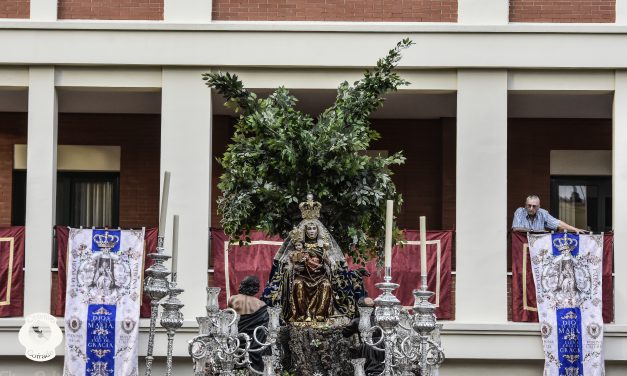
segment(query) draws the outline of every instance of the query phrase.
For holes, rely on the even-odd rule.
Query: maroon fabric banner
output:
[[[65,314],[66,286],[66,269],[69,229],[67,226],[55,226],[55,231],[57,244],[58,266],[58,271],[57,280],[58,288],[56,300],[56,304],[53,315],[62,318]],[[150,253],[156,252],[158,228],[147,228],[145,231],[144,245],[145,249],[144,256],[144,264],[143,271],[152,264],[152,260],[146,256]],[[140,311],[140,318],[150,318],[150,300],[144,293]],[[143,274],[142,276],[142,287],[143,285]]]
[[[260,232],[252,232],[251,237],[252,245],[246,246],[230,245],[228,252],[228,277],[225,273],[226,267],[225,260],[227,256],[224,251],[228,243],[228,238],[222,230],[212,229],[212,249],[214,264],[214,284],[222,289],[219,297],[220,307],[226,307],[226,294],[227,278],[231,296],[237,293],[240,281],[247,275],[256,275],[261,281],[261,291],[267,282],[272,265],[272,260],[282,243],[282,239],[276,236],[269,238]],[[452,231],[428,231],[427,236],[427,242],[428,268],[430,272],[428,279],[429,289],[437,293],[431,300],[438,305],[436,315],[441,319],[448,319],[452,318],[451,305],[451,271]],[[404,232],[406,240],[410,242],[402,248],[397,246],[393,250],[393,281],[401,284],[402,288],[394,292],[404,306],[413,306],[414,300],[412,293],[413,289],[419,287],[420,277],[420,255],[419,244],[415,244],[419,237],[418,231],[408,230]],[[371,273],[371,277],[365,279],[364,283],[370,297],[376,297],[380,291],[373,286],[383,279],[377,276],[376,267],[376,262],[372,261],[365,266]],[[352,265],[351,269],[356,269],[358,265]]]
[[[155,228],[147,228],[145,231],[145,235],[144,244],[145,248],[144,257],[144,267],[141,269],[145,271],[145,270],[155,262],[147,256],[148,254],[156,252],[157,243],[158,235],[158,228],[154,227]],[[140,307],[140,318],[150,318],[151,310],[150,299],[147,295],[142,293],[143,296],[142,303]],[[143,286],[144,276],[142,273],[142,291],[143,293]]]
[[[229,241],[228,236],[220,229],[211,229],[211,240],[214,270],[214,282],[217,287],[221,287],[219,298],[220,307],[225,309],[227,300],[227,279],[230,292],[230,296],[237,294],[240,281],[245,277],[249,275],[254,275],[259,278],[261,287],[257,297],[259,298],[268,280],[272,266],[273,258],[283,242],[279,236],[267,237],[264,233],[255,231],[250,234],[251,244],[246,246],[233,245],[228,246]],[[228,277],[225,271],[227,269],[226,262],[228,259]],[[227,246],[229,252],[224,252]]]
[[[532,272],[527,241],[527,234],[523,232],[512,232],[512,321],[517,322],[538,322],[535,285]],[[613,321],[614,308],[613,295],[613,280],[612,276],[613,262],[613,233],[604,233],[604,238],[602,283],[603,291],[602,295],[603,315],[603,319],[605,323],[609,323]]]
[[[23,270],[24,266],[25,250],[24,245],[25,231],[23,226],[13,226],[15,227],[0,228],[0,317],[10,317],[23,316],[24,272]]]
[[[63,317],[65,313],[66,285],[67,261],[67,252],[68,246],[69,228],[65,226],[56,226],[54,227],[57,249],[57,263],[58,267],[57,280],[57,289],[56,304],[54,310],[53,315],[59,317]]]
[[[451,296],[452,276],[452,265],[451,260],[453,231],[427,231],[427,251],[428,289],[436,294],[429,300],[437,306],[435,313],[438,319],[446,320],[452,318]],[[413,230],[404,230],[404,238],[408,244],[392,247],[392,281],[401,285],[394,293],[403,306],[414,306],[413,289],[420,287],[420,238],[419,231]],[[365,278],[364,284],[369,296],[374,298],[380,294],[380,290],[376,289],[375,284],[383,281],[383,272],[377,273],[376,261],[371,261],[366,264],[366,268],[371,274],[370,278]]]

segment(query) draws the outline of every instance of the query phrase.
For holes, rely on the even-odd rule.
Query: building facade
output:
[[[595,231],[615,231],[615,322],[606,326],[607,375],[627,373],[627,256],[621,251],[627,244],[627,176],[627,51],[627,0],[212,0],[0,0],[0,225],[26,225],[24,313],[51,312],[54,299],[53,225],[73,223],[69,201],[60,200],[60,184],[112,176],[117,191],[116,213],[106,224],[124,227],[155,227],[158,221],[160,177],[165,170],[172,173],[168,212],[181,216],[178,269],[186,322],[176,338],[176,375],[192,372],[186,344],[197,330],[194,317],[204,315],[205,287],[212,281],[208,228],[220,226],[215,205],[220,168],[215,161],[228,144],[235,116],[223,107],[221,98],[207,89],[199,75],[212,70],[230,71],[240,75],[246,86],[262,95],[283,84],[299,98],[301,109],[315,115],[334,101],[334,90],[343,80],[354,81],[405,36],[417,43],[405,52],[398,72],[412,84],[388,96],[385,106],[373,116],[373,124],[383,137],[371,147],[391,153],[403,149],[408,163],[395,170],[395,182],[407,200],[398,221],[402,228],[417,228],[418,215],[427,215],[429,229],[455,229],[455,320],[444,322],[443,343],[447,356],[441,375],[539,375],[544,361],[538,324],[510,322],[508,311],[509,262],[508,234],[513,212],[530,192],[541,195],[543,207],[559,210],[559,186],[588,186],[594,181],[603,180],[604,197],[597,221],[586,224]],[[0,375],[62,375],[62,358],[41,365],[25,359],[16,337],[24,318],[0,318]],[[165,336],[160,332],[155,352],[165,355]],[[144,352],[147,321],[140,328]]]

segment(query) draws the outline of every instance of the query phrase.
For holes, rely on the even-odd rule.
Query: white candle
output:
[[[387,267],[391,267],[392,249],[392,232],[393,210],[393,200],[387,200],[386,207],[386,217],[384,251],[384,265],[387,269]]]
[[[426,244],[427,240],[426,235],[426,216],[420,216],[420,252],[421,274],[422,278],[427,276],[427,267],[426,248]]]
[[[163,238],[166,225],[167,209],[169,192],[170,176],[170,172],[165,170],[163,184],[162,197],[160,211],[160,215],[158,236]]]
[[[179,224],[179,216],[174,214],[173,219],[173,232],[172,259],[172,274],[177,273],[178,250],[178,246]]]

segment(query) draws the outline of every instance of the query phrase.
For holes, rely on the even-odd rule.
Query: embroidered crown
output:
[[[115,247],[115,244],[119,242],[119,237],[115,235],[107,233],[109,232],[107,231],[106,230],[104,234],[97,234],[93,236],[93,239],[99,248],[104,249],[111,249]]]
[[[301,213],[303,219],[318,219],[320,216],[320,212],[321,206],[320,202],[313,201],[313,195],[308,193],[307,197],[307,201],[300,203],[299,206]]]
[[[553,242],[554,245],[560,253],[570,252],[571,251],[577,246],[578,242],[577,240],[573,238],[569,238],[565,233],[563,237],[559,237],[554,239]]]
[[[102,306],[97,310],[93,312],[93,314],[98,315],[111,315],[111,313]]]

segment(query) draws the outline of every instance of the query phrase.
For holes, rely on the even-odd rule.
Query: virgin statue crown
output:
[[[318,219],[320,216],[320,212],[321,206],[320,202],[313,201],[313,195],[308,193],[307,197],[307,201],[299,203],[299,207],[303,219]]]

